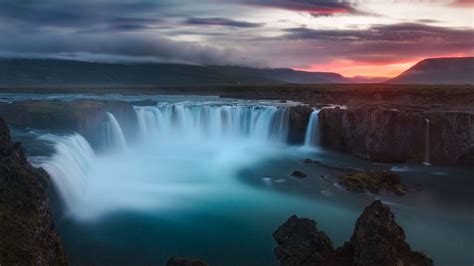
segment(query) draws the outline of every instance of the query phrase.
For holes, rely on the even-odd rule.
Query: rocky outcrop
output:
[[[373,201],[364,211],[358,219],[351,239],[342,246],[334,250],[331,240],[321,231],[316,228],[316,222],[305,218],[291,217],[274,232],[274,238],[278,244],[275,253],[282,266],[310,265],[315,266],[319,265],[338,266],[362,265],[367,266],[423,266],[433,265],[433,261],[423,253],[412,251],[410,247],[405,241],[405,234],[403,230],[395,221],[394,216],[389,207],[378,201]]]
[[[348,109],[332,108],[322,109],[319,114],[321,137],[321,144],[326,147],[333,148],[351,153],[362,158],[380,162],[425,162],[427,150],[430,162],[440,164],[456,164],[461,163],[474,164],[474,114],[457,112],[437,112],[425,113],[417,111],[404,111],[374,107],[358,107]],[[427,130],[427,118],[429,122],[429,129]]]
[[[207,266],[208,264],[199,260],[188,259],[184,258],[176,257],[171,257],[168,261],[166,265],[167,266]]]
[[[297,216],[293,215],[273,233],[273,237],[279,246],[275,250],[275,254],[281,265],[298,265],[302,266],[307,265],[323,265],[324,260],[332,255],[335,251],[332,242],[324,232],[320,231],[316,228],[316,222],[306,218],[298,218]]]
[[[293,144],[303,144],[307,127],[310,116],[313,111],[313,109],[307,106],[300,105],[295,107],[290,107],[289,116],[289,124],[288,139],[288,143]]]
[[[128,102],[120,101],[102,101],[82,100],[66,102],[64,101],[36,101],[33,100],[0,104],[0,116],[4,117],[10,125],[20,127],[29,127],[39,129],[70,131],[78,132],[93,143],[98,141],[101,133],[104,132],[103,125],[107,118],[107,112],[113,113],[121,125],[125,135],[131,139],[137,131],[131,130],[137,127],[137,119],[136,114],[133,108]]]
[[[22,145],[18,142],[12,144],[9,130],[4,120],[0,118],[0,265],[67,265],[65,255],[54,226],[49,208],[49,203],[47,195],[48,181],[49,179],[46,172],[40,169],[33,168],[27,161]]]
[[[390,191],[398,195],[404,195],[406,192],[406,187],[401,181],[401,177],[393,171],[385,170],[387,171],[361,172],[359,171],[355,172],[351,172],[346,175],[340,177],[339,184],[343,185],[347,190],[357,192],[364,192],[368,191],[374,193],[379,193],[381,190]]]

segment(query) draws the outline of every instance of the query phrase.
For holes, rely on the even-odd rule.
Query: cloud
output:
[[[211,17],[213,18],[190,18],[185,21],[185,24],[194,25],[200,25],[221,26],[225,26],[241,28],[254,28],[263,26],[263,24],[261,23],[254,23],[242,21],[238,21],[229,19],[216,17]]]
[[[249,0],[247,1],[243,1],[243,3],[256,6],[271,8],[275,8],[293,11],[302,12],[306,12],[314,16],[342,14],[359,13],[359,12],[352,3],[346,2],[326,0],[321,1],[303,0],[271,0],[273,1],[265,0]]]

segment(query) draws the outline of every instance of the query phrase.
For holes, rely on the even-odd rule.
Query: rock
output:
[[[29,127],[39,129],[43,129],[63,131],[78,132],[94,144],[98,144],[104,130],[104,123],[107,119],[107,112],[113,113],[119,122],[125,135],[128,139],[132,139],[137,130],[131,130],[137,127],[138,121],[135,110],[128,102],[120,101],[107,101],[79,100],[70,102],[60,101],[39,101],[27,100],[29,101],[14,102],[9,104],[5,103],[0,103],[0,116],[3,116],[9,124],[19,127]]]
[[[298,170],[296,170],[292,172],[291,176],[299,178],[306,178],[307,176],[307,174],[302,171]]]
[[[347,190],[357,192],[362,192],[369,191],[373,193],[378,193],[382,190],[390,191],[398,195],[402,195],[406,194],[406,186],[401,183],[401,177],[396,173],[392,171],[387,170],[388,171],[362,172],[352,172],[344,176],[340,177],[339,184],[343,185]]]
[[[207,266],[208,264],[199,260],[194,260],[177,257],[171,257],[168,261],[166,265],[169,266]]]
[[[4,120],[0,118],[0,244],[0,265],[67,265],[65,254],[55,229],[49,207],[47,191],[49,183],[49,178],[45,170],[33,168],[27,161],[24,151],[20,142],[12,143],[10,139],[10,132]]]
[[[316,228],[316,222],[305,218],[291,217],[274,232],[273,236],[279,246],[274,250],[277,258],[282,266],[311,265],[348,266],[352,265],[365,266],[433,266],[433,261],[423,253],[412,251],[410,247],[405,241],[405,235],[403,230],[396,222],[393,214],[388,206],[377,200],[369,205],[358,219],[351,239],[342,246],[334,250],[332,243],[326,234]]]
[[[304,162],[305,163],[313,163],[313,160],[308,158],[309,159],[305,159]]]
[[[311,265],[323,265],[324,259],[330,257],[335,250],[331,241],[324,232],[320,231],[316,228],[316,222],[306,218],[298,218],[297,216],[293,215],[273,233],[273,237],[279,246],[275,250],[276,256],[282,266]]]
[[[424,114],[417,111],[402,111],[377,107],[357,107],[348,109],[326,108],[319,112],[321,136],[321,144],[326,147],[341,150],[372,161],[385,162],[423,162],[425,158],[425,144],[428,137],[430,162],[441,164],[474,164],[474,113],[448,112],[439,111]],[[427,134],[425,117],[429,119],[430,123],[429,130],[429,137]]]
[[[158,101],[150,99],[145,99],[147,100],[139,100],[130,102],[131,105],[136,106],[156,106],[158,103]]]
[[[336,251],[348,254],[352,254],[352,265],[384,265],[388,266],[411,265],[433,265],[433,261],[425,255],[423,253],[412,251],[410,247],[405,241],[405,234],[403,229],[396,223],[395,218],[389,207],[378,200],[369,205],[358,219],[352,236],[350,241]]]
[[[291,144],[301,144],[304,142],[306,130],[310,116],[313,111],[313,109],[307,106],[299,105],[301,106],[290,107],[289,116],[289,120],[288,143]]]

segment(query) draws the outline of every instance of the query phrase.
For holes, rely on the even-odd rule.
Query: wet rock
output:
[[[273,236],[278,245],[274,253],[282,266],[311,265],[348,266],[352,265],[365,266],[433,266],[433,261],[421,252],[412,251],[410,247],[405,241],[405,234],[403,230],[396,222],[393,214],[388,206],[379,201],[374,201],[367,207],[358,219],[351,239],[342,246],[334,250],[332,243],[326,234],[316,228],[316,222],[305,218],[291,217],[274,232]]]
[[[306,130],[310,116],[313,111],[313,109],[307,106],[300,105],[300,106],[291,107],[289,113],[289,124],[288,139],[288,143],[293,144],[301,144],[304,142]]]
[[[279,246],[275,250],[276,256],[282,266],[311,265],[323,265],[324,259],[330,257],[335,250],[331,241],[324,232],[320,231],[316,228],[316,222],[306,218],[298,218],[297,216],[293,215],[273,233],[273,237]]]
[[[311,159],[306,159],[305,158],[304,163],[309,163],[307,164],[312,163],[313,163],[313,160]]]
[[[208,264],[199,260],[189,259],[177,257],[171,257],[168,261],[166,265],[169,266],[207,266]]]
[[[158,101],[150,99],[145,99],[147,100],[142,100],[134,101],[130,102],[131,105],[136,106],[156,106],[158,103]]]
[[[43,129],[74,132],[78,132],[89,140],[94,144],[95,141],[99,142],[101,135],[104,131],[104,123],[107,119],[107,112],[112,113],[119,122],[126,137],[132,140],[136,130],[131,130],[137,127],[138,120],[135,112],[133,108],[128,102],[120,101],[107,101],[79,100],[70,102],[60,101],[39,101],[27,100],[29,101],[14,102],[9,104],[5,103],[0,103],[0,116],[3,116],[8,123],[17,127],[29,127],[39,129]]]
[[[367,207],[358,219],[352,236],[349,242],[346,242],[343,247],[337,249],[336,253],[346,254],[346,256],[350,254],[352,258],[352,265],[384,265],[388,266],[411,265],[433,265],[433,261],[428,257],[422,253],[411,250],[410,246],[405,241],[405,235],[404,231],[396,222],[393,214],[388,206],[377,200],[373,202]]]
[[[352,172],[344,176],[340,177],[339,185],[340,184],[350,191],[359,192],[364,192],[369,191],[373,193],[378,193],[382,190],[390,191],[398,195],[404,195],[406,192],[406,186],[401,183],[401,179],[399,175],[392,171],[377,171],[373,172]]]
[[[418,111],[405,111],[390,109],[385,109],[381,107],[356,107],[351,109],[325,108],[319,113],[321,136],[321,144],[327,147],[341,150],[372,161],[385,162],[421,162],[425,161],[426,141],[428,139],[430,161],[439,164],[474,164],[474,114],[470,113],[437,111],[424,114]],[[426,123],[425,118],[429,118],[429,136],[427,136]]]
[[[307,176],[308,175],[304,172],[299,170],[296,170],[292,172],[291,176],[299,178],[306,178]]]
[[[10,137],[10,133],[4,120],[0,118],[0,265],[67,265],[65,254],[54,227],[50,211],[47,193],[49,178],[45,170],[33,168],[27,161],[24,150],[20,142],[12,143]]]

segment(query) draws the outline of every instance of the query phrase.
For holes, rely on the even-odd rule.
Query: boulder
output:
[[[389,207],[377,199],[369,205],[358,219],[352,236],[349,242],[346,242],[343,247],[339,248],[336,253],[352,254],[352,265],[384,265],[388,266],[413,265],[433,265],[433,261],[422,253],[411,250],[410,246],[405,241],[405,234],[403,229],[396,223],[395,218]]]
[[[298,178],[306,178],[307,176],[308,175],[304,172],[299,170],[296,170],[292,172],[291,176]]]
[[[54,226],[49,206],[48,193],[49,177],[45,171],[33,167],[27,162],[24,150],[20,142],[12,143],[10,139],[10,133],[4,120],[0,118],[0,245],[0,265],[67,265],[65,254]]]
[[[342,186],[346,187],[347,190],[357,192],[362,192],[369,191],[373,193],[378,193],[382,190],[390,191],[398,195],[404,195],[406,192],[406,187],[401,181],[401,177],[396,173],[392,171],[387,170],[385,171],[361,172],[351,172],[346,175],[341,177],[339,182]]]
[[[273,233],[273,237],[279,246],[275,250],[276,256],[282,266],[294,266],[298,265],[302,266],[319,265],[323,265],[324,260],[332,255],[334,251],[333,244],[326,234],[316,228],[316,222],[306,218],[298,218],[297,216],[293,215]]]

